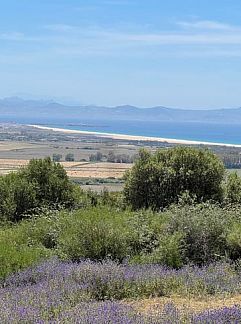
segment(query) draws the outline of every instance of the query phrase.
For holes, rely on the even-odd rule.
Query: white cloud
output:
[[[168,55],[173,52],[173,56],[179,56],[208,57],[222,56],[227,57],[240,57],[241,45],[241,28],[219,23],[204,20],[190,23],[178,23],[179,26],[186,27],[170,32],[166,31],[148,32],[145,27],[125,27],[121,26],[110,29],[97,26],[82,26],[63,24],[59,24],[45,25],[38,35],[30,36],[17,32],[0,34],[0,41],[9,41],[22,42],[26,41],[30,42],[41,43],[41,47],[51,55],[61,55],[78,57],[91,55],[102,56],[120,55],[131,56],[140,55],[151,56],[155,51],[155,55]]]
[[[189,29],[198,29],[207,30],[226,31],[232,31],[236,29],[236,27],[229,24],[222,23],[215,21],[206,20],[202,20],[200,21],[193,21],[191,22],[183,21],[176,23],[180,26]]]
[[[184,45],[241,45],[241,28],[234,30],[230,33],[220,27],[219,29],[213,27],[208,30],[189,30],[187,31],[179,30],[171,32],[143,32],[143,29],[139,28],[139,32],[132,32],[125,28],[106,29],[96,26],[75,26],[60,24],[55,25],[49,25],[44,27],[56,33],[56,35],[52,35],[53,41],[55,37],[56,42],[61,41],[67,43],[72,43],[89,42],[89,44],[101,44],[102,41],[104,45],[108,42],[114,46],[117,44],[124,46],[126,45],[139,46]],[[211,27],[211,23],[209,23],[209,27]],[[227,26],[226,30],[230,30]],[[67,35],[63,34],[64,31]]]
[[[157,33],[155,34],[125,34],[121,35],[116,34],[116,36],[126,40],[127,41],[132,41],[140,44],[147,45],[206,45],[225,45],[223,44],[230,45],[241,45],[241,33],[237,34],[220,34],[214,33],[210,34],[202,33],[187,34],[183,33]]]

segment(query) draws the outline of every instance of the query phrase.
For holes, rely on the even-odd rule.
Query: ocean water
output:
[[[174,139],[193,140],[198,141],[213,142],[231,144],[241,144],[241,124],[228,124],[212,123],[190,122],[162,122],[124,121],[118,121],[108,120],[100,121],[92,119],[93,120],[83,120],[79,118],[73,121],[72,119],[68,120],[57,120],[53,118],[49,119],[45,118],[32,117],[30,118],[20,118],[9,120],[2,120],[2,122],[12,121],[17,123],[26,124],[38,124],[44,126],[85,131],[110,133],[154,137],[158,137]]]
[[[192,140],[232,144],[241,144],[241,124],[229,124],[207,123],[197,123],[191,122],[187,123],[161,122],[125,121],[107,121],[109,120],[99,122],[97,121],[89,121],[85,120],[80,123],[51,123],[45,126],[75,130],[98,132],[132,135],[156,137],[160,137],[174,139]]]

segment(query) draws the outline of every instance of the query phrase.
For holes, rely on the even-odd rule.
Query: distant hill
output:
[[[69,106],[50,101],[25,100],[17,97],[0,99],[0,121],[12,121],[16,122],[20,120],[28,119],[35,120],[59,120],[68,121],[95,120],[103,121],[106,120],[113,120],[146,121],[179,122],[205,122],[228,123],[241,123],[241,108],[233,109],[199,110],[181,109],[177,109],[162,107],[161,106],[149,108],[140,108],[132,106],[103,107],[104,106]]]

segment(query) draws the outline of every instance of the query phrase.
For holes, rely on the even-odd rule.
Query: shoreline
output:
[[[193,140],[171,139],[169,138],[151,137],[135,135],[128,135],[111,133],[97,132],[85,131],[77,130],[73,130],[61,128],[47,127],[46,126],[34,125],[30,124],[32,125],[25,125],[27,126],[37,128],[43,130],[66,133],[67,134],[74,134],[91,135],[100,137],[120,140],[141,141],[148,141],[165,143],[172,144],[195,145],[221,146],[232,147],[241,148],[241,144],[237,144],[217,143],[213,142],[197,141]]]

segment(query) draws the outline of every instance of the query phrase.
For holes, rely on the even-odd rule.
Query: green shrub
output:
[[[134,255],[146,254],[150,253],[159,246],[159,240],[161,236],[165,235],[166,231],[165,232],[166,222],[165,215],[156,213],[150,210],[142,210],[132,214],[128,221],[128,225],[132,234],[129,242]]]
[[[168,218],[168,232],[173,233],[183,233],[183,239],[185,247],[184,254],[186,263],[190,262],[197,264],[202,264],[227,257],[229,254],[229,250],[226,238],[226,234],[230,225],[235,217],[237,216],[234,212],[220,208],[214,205],[204,204],[198,205],[174,206],[165,213]]]
[[[235,206],[231,209],[223,208],[205,203],[196,205],[175,205],[163,212],[159,213],[149,210],[143,210],[136,212],[100,205],[94,207],[87,204],[85,208],[73,211],[63,210],[50,210],[46,208],[35,210],[37,214],[29,219],[23,220],[16,224],[3,227],[0,231],[0,259],[2,266],[2,276],[27,266],[51,255],[57,255],[67,260],[78,261],[82,259],[102,260],[109,259],[121,262],[126,259],[133,263],[156,263],[176,268],[189,263],[200,265],[218,260],[228,259],[235,260],[241,258],[241,216],[240,207]]]
[[[120,213],[116,211],[101,207],[84,210],[75,211],[71,216],[67,215],[62,219],[63,228],[59,238],[59,243],[58,247],[61,255],[68,259],[75,261],[85,258],[96,260],[102,260],[108,258],[121,261],[130,254],[129,242],[131,235],[128,228],[126,220],[129,214],[125,213]]]
[[[64,169],[60,164],[52,162],[50,158],[47,158],[43,160],[34,160],[30,161],[29,165],[16,173],[0,177],[0,221],[18,221],[22,219],[26,213],[30,213],[35,209],[42,206],[58,207],[63,206],[67,208],[79,206],[81,202],[77,202],[82,193],[80,188],[70,182]]]
[[[227,179],[226,190],[226,197],[228,202],[232,204],[240,204],[241,202],[241,177],[238,176],[237,172],[232,172],[234,173],[229,174]]]
[[[177,147],[170,149],[165,149],[159,150],[152,155],[145,150],[140,150],[139,158],[135,163],[132,169],[125,174],[125,182],[124,193],[126,202],[131,205],[133,209],[150,208],[158,210],[168,206],[173,203],[177,203],[180,195],[185,192],[189,192],[190,196],[195,197],[198,202],[210,200],[221,201],[223,197],[222,181],[224,176],[224,164],[214,154],[207,150],[201,150],[185,147]]]
[[[71,206],[73,203],[73,184],[69,180],[65,170],[61,164],[53,162],[50,158],[48,158],[41,160],[31,160],[28,166],[21,171],[19,175],[25,179],[30,183],[36,185],[36,197],[39,204],[61,204],[67,207]]]
[[[4,177],[0,177],[0,219],[1,223],[8,221],[12,219],[16,209],[16,204],[14,200],[14,196],[12,192],[9,187],[9,185]]]
[[[31,265],[39,262],[43,259],[47,258],[51,256],[51,251],[44,248],[41,244],[35,245],[30,245],[29,238],[24,231],[16,227],[0,230],[0,279],[5,277],[10,274],[18,271]]]
[[[241,222],[239,222],[235,221],[230,227],[227,234],[227,243],[230,250],[229,255],[230,253],[230,257],[234,260],[241,259]]]
[[[75,160],[75,158],[73,153],[68,153],[65,157],[65,161],[70,162],[76,161]]]
[[[60,154],[54,153],[52,157],[52,160],[55,162],[60,162],[62,158],[62,155]]]
[[[136,256],[131,259],[131,263],[137,263],[148,264],[146,263],[155,264],[159,264],[174,268],[180,268],[183,264],[183,237],[182,233],[177,232],[171,235],[166,234],[160,237],[158,242],[158,246],[149,253],[142,252]]]

